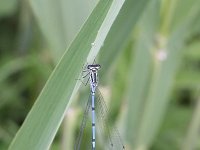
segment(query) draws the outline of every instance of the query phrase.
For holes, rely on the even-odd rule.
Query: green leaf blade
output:
[[[76,82],[76,78],[78,78],[81,67],[85,62],[89,52],[91,48],[91,44],[94,40],[99,29],[113,1],[101,0],[77,36],[55,69],[41,93],[27,117],[25,121],[12,142],[9,148],[11,150],[42,150],[49,149],[51,143],[54,137],[63,118],[66,108],[75,86]]]

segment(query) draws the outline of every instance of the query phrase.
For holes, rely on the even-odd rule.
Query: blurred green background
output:
[[[197,0],[163,0],[155,4],[153,1],[148,3],[136,24],[136,26],[130,31],[131,35],[122,47],[120,52],[108,54],[103,48],[99,54],[98,61],[102,66],[102,70],[100,74],[101,87],[105,99],[110,99],[108,106],[111,111],[110,118],[116,121],[127,149],[148,150],[176,150],[180,149],[191,150],[200,150],[200,36],[200,2]],[[1,0],[0,3],[0,150],[7,149],[42,89],[50,74],[66,49],[70,44],[93,9],[97,2],[93,0],[83,1],[61,0],[57,1],[51,0],[47,1],[19,0]],[[51,147],[52,150],[63,149],[69,150],[71,148],[66,140],[72,143],[76,136],[75,132],[79,127],[81,118],[79,102],[77,99],[73,104],[71,109],[67,113],[66,117]],[[128,109],[127,104],[134,107]],[[105,58],[111,55],[110,59]],[[73,119],[74,116],[79,119]],[[78,100],[81,96],[76,97]],[[132,123],[128,122],[133,119]]]

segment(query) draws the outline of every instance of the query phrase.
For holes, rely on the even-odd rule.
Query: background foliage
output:
[[[14,137],[21,126],[40,93],[44,95],[39,97],[31,112],[38,111],[43,98],[51,97],[57,93],[64,91],[59,99],[52,99],[52,104],[61,101],[57,108],[62,111],[53,110],[51,114],[44,114],[52,107],[49,99],[43,100],[44,112],[39,116],[35,115],[35,121],[24,125],[21,129],[21,133],[26,130],[24,138],[28,139],[28,135],[31,128],[44,128],[49,125],[49,128],[45,131],[50,134],[50,138],[35,143],[42,143],[36,148],[40,149],[46,144],[48,148],[55,135],[50,133],[52,128],[56,132],[61,119],[58,114],[63,115],[67,106],[66,116],[51,146],[52,150],[62,149],[71,150],[79,128],[83,106],[85,105],[88,91],[82,87],[79,93],[71,94],[67,92],[74,89],[76,80],[71,77],[73,73],[79,72],[89,54],[89,60],[93,59],[91,55],[99,54],[97,58],[102,67],[100,74],[100,88],[111,111],[110,120],[118,126],[127,149],[144,150],[148,149],[157,150],[180,149],[187,150],[200,149],[200,137],[199,133],[200,127],[200,58],[200,4],[199,0],[152,0],[147,2],[143,0],[138,2],[133,0],[119,1],[109,1],[105,4],[100,0],[99,6],[95,8],[98,2],[93,0],[76,2],[71,0],[28,0],[14,0],[10,1],[2,0],[0,4],[0,150],[8,149],[12,139],[14,144],[10,149],[16,149],[20,142],[20,136]],[[90,45],[96,37],[97,30],[99,35],[99,41],[103,40],[102,46],[93,50]],[[56,123],[39,124],[38,119],[42,116],[49,118],[57,118]],[[98,16],[96,24],[88,24],[95,21],[94,16]],[[114,5],[119,7],[123,5],[119,13]],[[33,140],[40,136],[36,131]],[[104,31],[109,31],[104,41]],[[44,94],[49,89],[53,95]],[[77,69],[72,65],[77,61]],[[50,78],[49,77],[56,65],[57,66]],[[69,83],[69,89],[65,89],[68,85],[63,83]],[[95,7],[94,15],[90,14]],[[90,38],[81,35],[91,35]],[[43,89],[48,78],[49,80],[44,89]],[[73,95],[73,101],[68,100]],[[74,55],[74,59],[67,58]],[[83,28],[83,22],[87,21]]]

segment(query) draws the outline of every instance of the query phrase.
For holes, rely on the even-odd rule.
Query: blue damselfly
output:
[[[90,94],[85,110],[83,117],[83,118],[78,136],[76,140],[75,146],[75,150],[86,150],[82,147],[83,143],[83,139],[84,131],[85,130],[88,118],[89,112],[91,109],[91,122],[90,124],[92,129],[91,138],[91,142],[90,146],[87,150],[91,149],[94,150],[96,149],[96,138],[98,141],[98,137],[99,137],[100,140],[100,136],[97,137],[96,134],[96,126],[99,127],[99,130],[101,134],[102,143],[101,146],[102,149],[115,150],[125,150],[125,146],[123,144],[118,131],[115,127],[109,127],[109,122],[107,119],[108,114],[108,110],[106,104],[100,91],[98,88],[98,72],[101,67],[99,64],[90,64],[92,65],[87,65],[86,69],[82,71],[87,73],[86,74],[86,75],[82,77],[84,78],[88,77],[86,84],[90,83]],[[97,124],[96,122],[97,119]]]

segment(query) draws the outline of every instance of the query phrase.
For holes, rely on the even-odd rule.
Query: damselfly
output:
[[[83,78],[89,77],[86,83],[86,85],[89,81],[90,85],[90,94],[85,110],[83,118],[78,136],[75,145],[75,150],[86,150],[83,147],[84,144],[82,140],[88,137],[83,137],[87,122],[90,109],[91,111],[91,124],[90,122],[91,128],[91,140],[89,148],[86,149],[89,150],[91,149],[94,150],[96,149],[96,141],[99,141],[100,145],[101,145],[99,149],[108,150],[125,150],[125,146],[123,144],[118,131],[117,129],[113,127],[109,127],[109,123],[107,119],[108,111],[106,104],[100,91],[98,88],[98,72],[101,67],[99,64],[90,64],[92,65],[87,65],[86,69],[82,71],[87,73],[86,74]],[[96,132],[98,128],[101,134],[101,136],[97,136]],[[97,123],[96,125],[96,121],[97,119]]]

